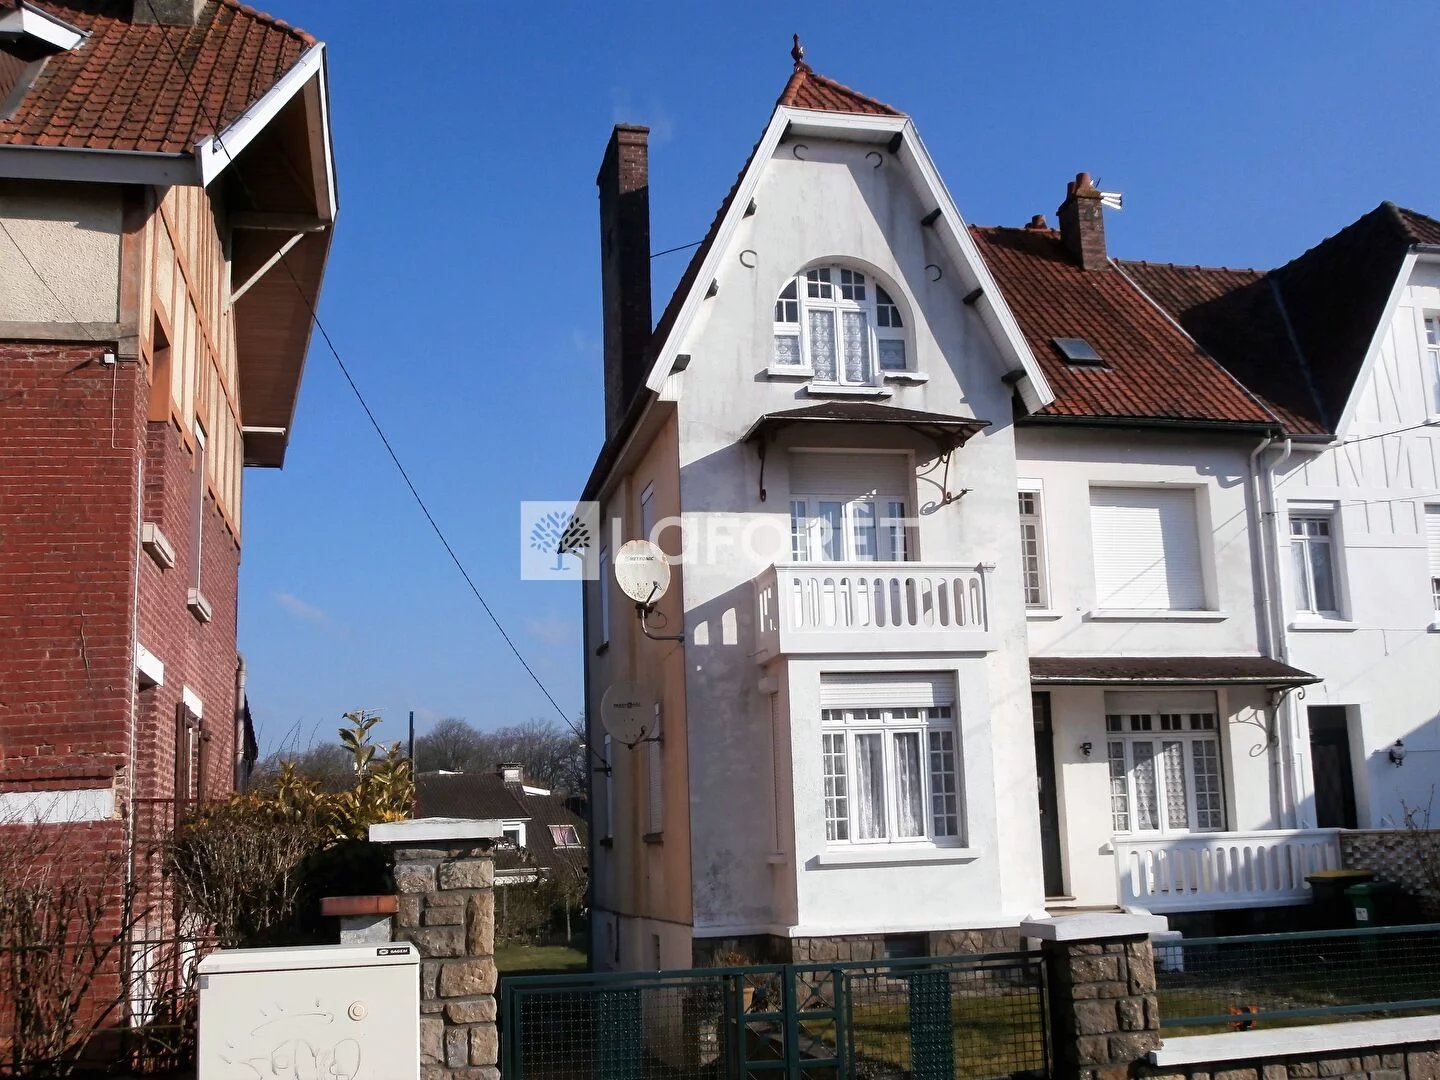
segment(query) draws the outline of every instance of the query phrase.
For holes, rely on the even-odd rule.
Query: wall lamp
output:
[[[1407,751],[1402,739],[1397,738],[1396,742],[1388,749],[1388,758],[1394,766],[1399,767],[1403,765]]]
[[[1088,758],[1092,755],[1093,749],[1093,743],[1089,741],[1085,741],[1080,744],[1080,751],[1084,757]]]

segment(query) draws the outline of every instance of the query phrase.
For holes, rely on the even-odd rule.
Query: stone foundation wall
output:
[[[489,843],[439,841],[396,847],[394,872],[398,896],[393,938],[414,943],[421,955],[421,1073],[424,1080],[499,1080],[495,990],[493,862]]]
[[[1013,927],[979,930],[946,930],[888,935],[881,934],[786,938],[769,935],[757,935],[720,939],[695,939],[692,948],[692,965],[696,967],[717,966],[716,953],[743,956],[743,963],[823,963],[853,961],[880,961],[886,959],[886,938],[924,938],[925,955],[936,956],[974,955],[982,953],[1023,951],[1025,945],[1018,929]]]
[[[1137,1066],[1136,1075],[1151,1080],[1299,1080],[1311,1078],[1336,1078],[1340,1080],[1440,1080],[1440,1044],[1434,1042],[1389,1048],[1374,1048],[1368,1053],[1344,1051],[1251,1061],[1232,1061],[1191,1065],[1179,1070],[1153,1066]]]

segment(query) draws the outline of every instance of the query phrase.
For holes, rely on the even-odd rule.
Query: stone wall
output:
[[[1195,1064],[1179,1069],[1145,1065],[1137,1070],[1137,1075],[1152,1080],[1299,1080],[1311,1078],[1336,1078],[1340,1080],[1440,1080],[1440,1043],[1430,1043],[1373,1049],[1368,1053],[1351,1050],[1273,1058]]]
[[[1440,918],[1440,830],[1395,829],[1391,830],[1347,830],[1340,833],[1342,865],[1347,868],[1372,870],[1378,879],[1398,883],[1420,900],[1423,915],[1429,919]]]
[[[881,961],[887,958],[887,938],[923,939],[924,954],[936,957],[970,955],[992,952],[1013,952],[1024,950],[1024,942],[1018,930],[1012,927],[980,930],[946,930],[888,935],[882,934],[787,938],[765,935],[718,939],[695,939],[692,951],[692,964],[698,967],[714,966],[716,952],[743,955],[748,963],[823,963],[853,961]]]
[[[421,954],[421,1072],[423,1080],[499,1080],[495,993],[497,978],[494,956],[494,873],[489,841],[443,840],[426,842],[408,841],[394,849],[397,899],[393,938],[413,942]]]

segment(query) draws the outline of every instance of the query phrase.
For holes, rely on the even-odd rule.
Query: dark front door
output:
[[[1032,709],[1035,743],[1044,884],[1046,895],[1050,897],[1065,895],[1062,865],[1052,718],[1049,692],[1033,692],[1032,697]]]
[[[1316,819],[1317,827],[1357,828],[1357,823],[1353,773],[1346,706],[1310,706],[1308,711]]]

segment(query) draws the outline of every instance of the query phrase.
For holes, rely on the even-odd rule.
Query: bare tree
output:
[[[587,753],[579,736],[568,725],[536,718],[521,723],[487,731],[476,730],[461,719],[449,718],[439,722],[433,730],[416,739],[416,765],[421,772],[440,770],[472,773],[492,770],[501,763],[513,762],[522,765],[527,778],[542,786],[569,793],[583,793],[585,789]]]
[[[417,769],[428,772],[438,770],[458,772],[477,772],[492,768],[498,763],[493,757],[493,749],[488,743],[486,735],[474,729],[462,719],[453,717],[440,720],[430,732],[417,737],[415,754]]]
[[[335,743],[322,743],[300,750],[278,750],[268,755],[257,764],[251,784],[262,789],[274,783],[278,779],[282,764],[294,763],[297,774],[320,783],[323,790],[333,792],[342,790],[352,785],[355,779],[354,760],[345,748]]]

